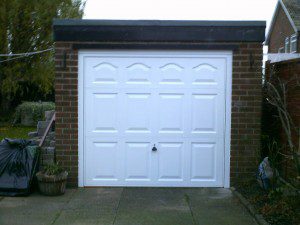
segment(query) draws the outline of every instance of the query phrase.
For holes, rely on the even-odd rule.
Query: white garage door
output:
[[[79,56],[79,114],[80,146],[79,163],[80,185],[85,186],[195,186],[224,186],[225,178],[225,166],[226,85],[231,66],[231,52],[172,51],[80,51]]]

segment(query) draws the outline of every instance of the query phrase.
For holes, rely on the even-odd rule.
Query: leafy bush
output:
[[[28,126],[32,126],[37,124],[37,122],[44,119],[44,113],[45,111],[54,110],[56,105],[52,102],[25,102],[17,106],[14,120],[14,124],[20,123],[23,125]]]

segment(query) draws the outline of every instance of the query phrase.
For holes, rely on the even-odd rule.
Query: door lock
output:
[[[152,149],[152,151],[157,151],[157,148],[155,147],[155,143]]]

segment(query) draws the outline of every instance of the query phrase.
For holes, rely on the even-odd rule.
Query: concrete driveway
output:
[[[5,197],[0,200],[0,225],[18,225],[22,224],[39,225],[68,225],[80,225],[84,224],[91,225],[97,224],[110,225],[211,225],[251,225],[256,224],[254,220],[251,216],[232,194],[229,189],[215,188],[88,188],[84,189],[68,189],[65,195],[57,197],[49,197],[40,195],[37,193],[27,197]]]

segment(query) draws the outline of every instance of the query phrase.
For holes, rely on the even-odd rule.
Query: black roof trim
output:
[[[134,42],[138,41],[179,42],[244,42],[264,42],[266,21],[183,21],[167,20],[163,21],[153,20],[91,20],[69,19],[60,20],[56,19],[53,21],[54,33],[54,40],[57,41],[101,42],[110,41]]]
[[[90,50],[91,49],[107,49],[114,50],[114,49],[121,50],[119,49],[126,50],[135,49],[150,50],[156,49],[159,50],[161,49],[166,50],[231,50],[233,51],[238,49],[240,47],[236,44],[212,44],[190,43],[153,43],[150,42],[146,43],[132,43],[128,44],[122,43],[73,43],[72,48],[77,50],[82,49]]]
[[[79,19],[53,19],[53,26],[177,26],[206,26],[204,27],[211,26],[249,26],[255,26],[262,27],[266,26],[266,21],[209,21],[201,20],[203,21],[187,20],[101,20]]]

